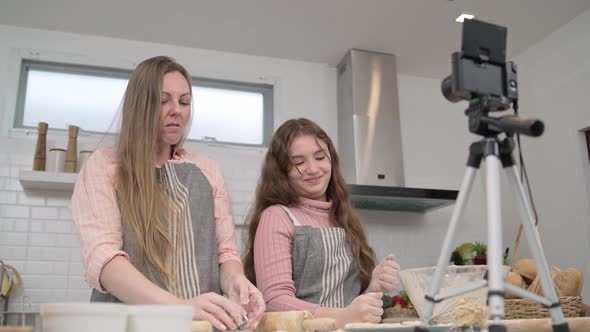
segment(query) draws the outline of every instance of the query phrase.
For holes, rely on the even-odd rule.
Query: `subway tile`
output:
[[[3,232],[11,232],[15,231],[15,221],[12,219],[0,219],[0,230]]]
[[[5,185],[5,189],[13,191],[19,191],[19,192],[23,191],[23,188],[21,184],[18,180],[19,179],[12,178],[8,178],[8,179]]]
[[[69,264],[66,262],[54,262],[51,269],[53,274],[60,275],[68,275],[69,271]]]
[[[22,246],[8,246],[3,243],[0,243],[0,257],[5,260],[23,260],[27,258],[27,247]]]
[[[30,223],[30,230],[28,230],[32,233],[39,232],[44,232],[45,224],[45,223],[49,221],[41,220],[31,220]]]
[[[71,220],[72,218],[71,213],[69,207],[63,207],[59,208],[59,218],[63,220]]]
[[[30,233],[29,236],[29,245],[34,246],[49,246],[51,247],[56,246],[57,242],[57,235],[53,233]]]
[[[31,275],[68,275],[68,262],[35,261],[27,261],[24,266],[23,273]]]
[[[58,217],[58,208],[50,207],[32,207],[31,210],[31,217],[34,219],[57,219]]]
[[[25,269],[24,267],[23,273],[31,275],[44,275],[51,274],[52,268],[52,262],[44,261],[27,261],[25,264]]]
[[[33,301],[33,303],[38,304],[51,303],[58,302],[62,302],[67,300],[67,291],[62,289],[58,290],[48,289],[27,289],[25,292],[26,296],[29,296]],[[21,303],[17,298],[15,303]],[[20,307],[16,310],[20,311]]]
[[[8,165],[0,165],[0,176],[3,177],[9,177],[10,175],[10,166]]]
[[[79,240],[77,235],[73,234],[57,234],[57,246],[59,247],[80,248],[80,245]]]
[[[68,279],[68,289],[72,290],[75,289],[86,289],[89,287],[83,277],[75,276],[69,276]]]
[[[24,169],[22,168],[17,166],[11,165],[10,167],[10,171],[9,176],[13,178],[18,178],[18,175],[21,169]]]
[[[29,228],[29,222],[31,222],[27,219],[14,219],[14,231],[19,232],[28,232]]]
[[[27,257],[30,260],[38,260],[61,261],[68,261],[70,254],[68,248],[59,248],[37,247],[29,247]]]
[[[11,205],[0,205],[0,217],[17,218],[29,218],[30,214],[30,208],[25,206]]]
[[[77,248],[69,248],[69,261],[74,262],[82,262],[82,256],[80,248],[79,247]]]
[[[84,274],[84,265],[80,262],[72,262],[68,263],[68,274],[72,276],[83,276]]]
[[[22,280],[24,285],[26,285],[30,289],[66,289],[68,284],[67,276],[54,276],[46,275],[42,276],[38,275],[22,275]]]
[[[73,229],[72,228],[73,221],[65,221],[57,220],[55,221],[46,221],[45,224],[45,231],[50,233],[71,234]]]
[[[89,301],[91,296],[92,290],[87,286],[85,290],[68,290],[67,293],[67,301],[82,302],[87,302]]]
[[[47,206],[67,207],[69,206],[70,202],[70,197],[56,197],[52,195],[52,196],[47,197]]]
[[[26,191],[24,192],[20,192],[18,195],[18,204],[21,205],[31,205],[44,206],[45,204],[45,197],[42,193],[33,191],[32,192]]]
[[[17,192],[9,191],[0,191],[0,204],[16,204],[17,202]]]
[[[2,232],[1,234],[0,232],[0,243],[4,245],[17,246],[26,246],[27,240],[27,233],[6,232]]]

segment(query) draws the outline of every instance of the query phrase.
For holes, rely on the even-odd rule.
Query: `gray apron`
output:
[[[214,207],[212,187],[202,171],[193,163],[178,163],[166,162],[159,171],[159,175],[167,193],[171,197],[181,216],[179,226],[184,228],[183,232],[184,236],[178,245],[182,246],[175,257],[173,267],[173,273],[176,277],[178,288],[176,295],[185,299],[192,298],[201,294],[209,292],[221,293],[219,282],[219,267],[216,240],[216,230],[214,218]],[[129,256],[130,262],[151,281],[162,288],[167,289],[151,264],[147,263],[143,266],[138,265],[135,252],[136,246],[133,234],[127,225],[123,222],[123,249]],[[121,302],[111,294],[104,294],[94,289],[91,296],[91,302]],[[177,238],[178,230],[171,226],[172,240]],[[148,271],[152,270],[154,277],[150,279]],[[173,247],[177,249],[177,243],[173,240]]]
[[[278,205],[288,214],[294,225],[294,232],[292,266],[293,279],[298,299],[328,307],[344,307],[350,304],[361,293],[361,282],[344,229],[337,227],[319,228],[301,225],[292,213],[286,206]]]

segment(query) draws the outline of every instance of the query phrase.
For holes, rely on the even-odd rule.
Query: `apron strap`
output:
[[[293,214],[289,208],[283,205],[277,205],[280,207],[286,212],[291,220],[295,226],[301,226],[300,222],[297,219]]]

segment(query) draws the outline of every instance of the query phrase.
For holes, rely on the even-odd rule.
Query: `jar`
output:
[[[59,148],[53,148],[49,150],[47,158],[46,171],[51,172],[64,172],[65,159],[66,155],[66,150]]]
[[[80,172],[83,166],[83,165],[92,153],[94,151],[90,150],[83,150],[79,152],[78,163],[77,161],[78,172]]]

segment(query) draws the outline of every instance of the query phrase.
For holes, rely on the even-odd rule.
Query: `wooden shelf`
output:
[[[68,191],[73,191],[78,174],[76,173],[53,172],[37,171],[30,171],[20,169],[18,179],[25,190],[45,190]]]

